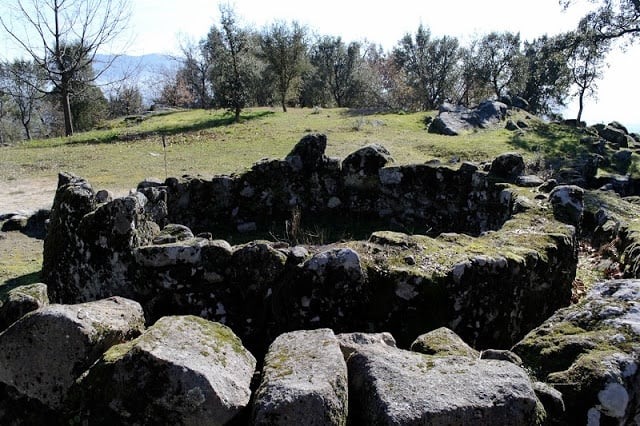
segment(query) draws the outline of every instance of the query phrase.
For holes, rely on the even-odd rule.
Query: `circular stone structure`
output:
[[[391,154],[381,145],[369,145],[341,160],[325,157],[326,136],[306,135],[283,160],[262,160],[245,173],[231,176],[167,178],[164,182],[149,180],[140,183],[135,194],[112,200],[97,197],[91,185],[82,178],[61,173],[45,243],[43,277],[55,302],[74,303],[118,295],[140,301],[149,322],[168,314],[193,314],[229,325],[252,350],[262,352],[277,335],[290,330],[329,327],[337,332],[388,331],[405,347],[420,334],[446,325],[475,347],[508,347],[570,300],[577,261],[574,227],[556,220],[550,202],[534,190],[509,184],[506,178],[484,171],[470,162],[451,167],[437,164],[391,165]]]

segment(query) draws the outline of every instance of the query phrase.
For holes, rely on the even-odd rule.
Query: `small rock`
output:
[[[513,131],[520,130],[520,128],[516,123],[511,120],[507,120],[505,127],[506,130]]]
[[[539,192],[550,193],[558,184],[558,182],[554,179],[548,179],[542,184],[538,187]]]
[[[565,414],[565,408],[562,393],[546,383],[540,382],[533,382],[533,388],[538,398],[543,405],[547,414],[549,423],[554,424],[562,424],[562,421]]]
[[[488,349],[482,351],[480,355],[480,359],[488,359],[505,361],[510,362],[521,367],[522,363],[522,359],[516,354],[508,350]]]
[[[21,231],[25,229],[27,225],[28,221],[28,217],[19,215],[14,215],[5,221],[2,225],[1,231],[4,232]]]
[[[153,238],[153,244],[158,245],[166,244],[175,243],[179,241],[184,241],[189,240],[194,238],[192,231],[187,227],[183,225],[175,224],[168,224],[161,230],[160,234]]]
[[[46,284],[40,283],[26,285],[17,287],[9,291],[5,300],[0,302],[0,332],[29,312],[36,310],[49,304]]]
[[[526,175],[524,176],[518,176],[515,181],[516,185],[523,187],[538,187],[543,184],[544,184],[544,180],[541,178],[535,175]]]
[[[341,350],[343,354],[345,361],[349,358],[350,355],[362,347],[370,345],[383,345],[395,348],[396,346],[396,342],[393,336],[389,332],[375,333],[365,333],[356,332],[352,333],[346,333],[337,335]]]
[[[110,191],[106,190],[100,190],[96,193],[95,198],[96,202],[100,204],[110,202],[112,201],[114,197],[113,195]]]
[[[445,327],[442,327],[420,336],[411,344],[411,351],[422,353],[427,355],[446,356],[452,356],[452,355],[468,357],[474,359],[479,358],[479,353],[468,345],[456,334],[451,330]]]

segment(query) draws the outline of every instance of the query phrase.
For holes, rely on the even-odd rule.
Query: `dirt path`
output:
[[[33,211],[42,208],[51,208],[57,185],[57,177],[50,178],[21,179],[13,181],[0,181],[0,214],[22,211]]]

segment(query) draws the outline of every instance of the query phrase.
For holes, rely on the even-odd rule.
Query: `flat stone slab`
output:
[[[538,402],[530,380],[524,370],[508,362],[498,361],[472,360],[466,357],[436,357],[378,345],[369,345],[352,354],[348,361],[349,377],[350,413],[355,424],[426,425],[468,425],[473,424],[504,425],[535,425],[540,413],[536,407]]]
[[[265,359],[262,381],[257,391],[254,407],[254,424],[309,425],[345,425],[347,420],[347,370],[337,339],[329,328],[310,331],[301,330],[280,335],[271,345]]]

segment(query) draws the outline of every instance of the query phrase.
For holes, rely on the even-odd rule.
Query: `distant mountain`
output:
[[[119,56],[111,55],[96,55],[93,66],[96,73],[102,72],[98,80],[98,83],[106,94],[121,82],[136,85],[140,88],[145,103],[150,104],[153,98],[157,96],[162,84],[163,76],[175,69],[178,65],[178,61],[170,56],[161,54],[149,54],[138,56],[123,55]]]

